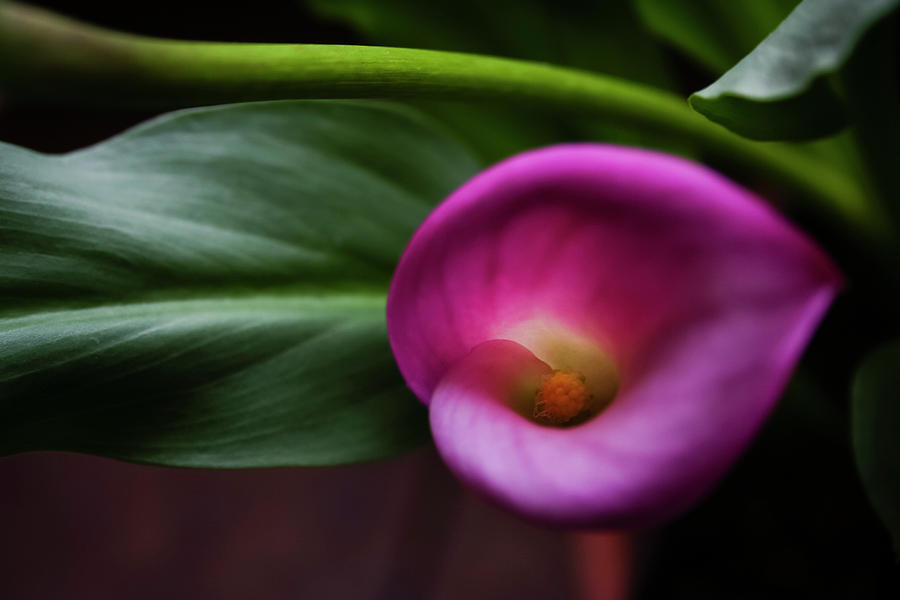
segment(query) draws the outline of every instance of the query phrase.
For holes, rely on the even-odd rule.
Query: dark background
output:
[[[897,569],[887,536],[867,504],[853,467],[846,424],[846,379],[839,373],[831,390],[811,389],[801,380],[794,383],[758,441],[714,493],[691,512],[660,529],[629,534],[566,533],[534,527],[484,504],[454,482],[430,447],[389,462],[324,469],[278,469],[234,472],[158,468],[61,453],[38,453],[0,459],[0,596],[11,599],[106,598],[586,598],[900,598]],[[252,6],[184,1],[151,2],[33,2],[91,22],[136,33],[191,39],[243,41],[358,43],[363,40],[345,28],[319,22],[297,2],[255,1]],[[97,142],[153,115],[147,112],[17,104],[0,93],[0,140],[47,152],[63,152]],[[853,305],[839,304],[814,343],[838,344]],[[693,88],[691,66],[672,55],[669,61],[689,90]],[[822,368],[815,355],[806,359],[804,368]]]

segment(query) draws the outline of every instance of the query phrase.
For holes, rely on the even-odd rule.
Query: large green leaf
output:
[[[437,0],[429,2],[414,0],[304,0],[318,15],[353,26],[371,42],[386,45],[480,53],[541,61],[605,73],[662,87],[669,87],[671,82],[660,52],[637,17],[630,0],[593,1],[565,0],[550,3],[539,0],[503,0],[487,3],[476,0]],[[580,117],[571,118],[540,115],[509,102],[485,105],[422,102],[420,107],[447,123],[488,163],[526,149],[559,142],[590,139],[659,146],[655,138]],[[660,143],[671,147],[671,140]]]
[[[710,86],[692,95],[689,102],[695,109],[711,119],[748,138],[764,140],[808,139],[838,132],[846,123],[845,111],[832,86],[831,79],[849,59],[856,45],[872,26],[892,12],[900,0],[804,0],[760,45]]]
[[[463,149],[414,112],[390,105],[358,102],[306,101],[247,104],[172,113],[84,151],[54,157],[0,144],[0,449],[0,454],[43,449],[72,450],[152,463],[224,467],[330,464],[388,456],[428,439],[424,412],[397,375],[386,337],[383,312],[389,278],[403,247],[429,208],[476,171],[476,165]]]
[[[677,0],[635,0],[638,13],[653,33],[674,46],[716,74],[722,73],[732,66],[748,53],[782,21],[797,4],[799,0]]]
[[[895,549],[900,556],[900,339],[870,354],[864,362],[857,374],[854,385],[852,411],[852,435],[857,465],[869,498],[885,524],[893,535]]]

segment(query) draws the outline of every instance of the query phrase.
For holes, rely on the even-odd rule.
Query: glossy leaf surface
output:
[[[0,454],[43,449],[73,450],[144,462],[217,467],[331,464],[388,456],[427,439],[426,417],[397,374],[385,334],[384,301],[393,266],[412,232],[430,208],[477,169],[471,158],[454,142],[416,113],[384,103],[302,101],[236,105],[172,113],[84,151],[54,157],[7,145],[0,146],[0,402]]]
[[[749,54],[710,86],[692,95],[690,101],[692,106],[707,117],[748,138],[763,140],[798,140],[825,136],[839,131],[846,123],[845,111],[832,86],[831,77],[840,71],[851,56],[855,46],[874,25],[896,8],[899,0],[805,0],[763,41]]]

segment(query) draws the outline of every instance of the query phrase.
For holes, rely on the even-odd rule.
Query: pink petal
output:
[[[435,210],[415,235],[397,269],[388,300],[388,328],[393,349],[404,378],[423,402],[430,403],[434,437],[448,464],[467,481],[501,503],[535,519],[577,525],[624,526],[658,520],[685,508],[710,486],[743,449],[771,409],[812,332],[841,284],[832,263],[808,240],[752,194],[700,165],[659,153],[611,146],[580,145],[548,148],[515,157],[472,179]],[[508,338],[541,355],[535,341],[545,326],[593,340],[618,366],[622,386],[613,404],[592,421],[574,428],[556,429],[537,425],[491,398],[502,376],[491,374],[498,346],[483,342]]]

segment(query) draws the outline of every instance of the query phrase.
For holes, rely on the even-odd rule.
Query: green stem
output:
[[[290,44],[242,44],[175,41],[129,35],[89,26],[37,9],[7,2],[0,4],[0,86],[11,95],[115,105],[170,107],[270,99],[311,98],[405,98],[455,100],[502,100],[615,120],[620,123],[689,141],[718,160],[748,168],[799,197],[816,201],[815,210],[827,212],[836,222],[875,237],[884,236],[883,220],[856,182],[841,172],[789,146],[751,142],[735,135],[691,111],[682,98],[657,89],[606,76],[532,62],[458,53],[379,47]]]

